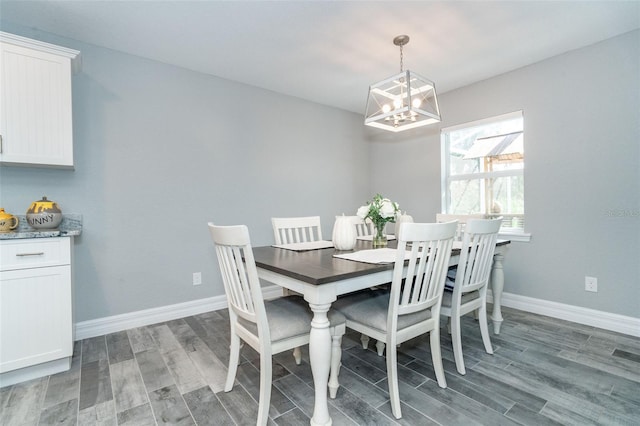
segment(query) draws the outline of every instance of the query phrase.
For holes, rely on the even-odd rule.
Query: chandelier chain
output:
[[[403,45],[400,45],[400,72],[403,72]]]

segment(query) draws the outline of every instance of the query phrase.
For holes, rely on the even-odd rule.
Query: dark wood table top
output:
[[[334,254],[351,252],[349,251],[342,252],[332,248],[304,251],[300,252],[268,246],[252,248],[256,266],[271,271],[312,284],[323,284],[392,269],[394,264],[370,264],[342,259],[333,257]],[[371,242],[358,241],[355,250],[364,250],[373,248]],[[389,247],[396,248],[395,242],[389,242]]]
[[[304,251],[300,252],[268,246],[253,247],[254,258],[257,267],[281,274],[305,282],[318,285],[394,269],[394,264],[370,264],[332,257],[338,253],[346,253],[350,251],[342,252],[332,248]],[[373,248],[371,242],[358,240],[354,250],[364,250]],[[388,243],[388,248],[397,248],[397,242],[393,240]],[[452,255],[459,255],[460,249],[453,249]],[[499,241],[498,245],[508,244],[510,241]]]

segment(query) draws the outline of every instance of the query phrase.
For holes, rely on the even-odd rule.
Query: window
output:
[[[463,215],[472,214],[481,214],[487,217],[504,217],[501,233],[514,234],[524,234],[524,156],[524,131],[522,110],[500,116],[443,129],[441,134],[442,146],[442,213]]]

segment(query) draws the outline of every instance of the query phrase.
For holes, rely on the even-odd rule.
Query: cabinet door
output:
[[[2,139],[0,150],[0,162],[7,163],[62,166],[73,167],[73,152],[71,98],[71,62],[69,58],[4,42],[0,46],[0,132]]]
[[[66,357],[71,356],[73,348],[72,317],[71,266],[61,266],[0,272],[0,373]]]

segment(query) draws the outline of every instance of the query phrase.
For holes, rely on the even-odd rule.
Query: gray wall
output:
[[[225,224],[248,224],[254,246],[272,244],[271,216],[321,215],[324,234],[330,239],[335,214],[352,214],[370,196],[368,189],[369,146],[365,143],[362,116],[106,49],[6,25],[2,30],[82,51],[82,71],[73,78],[75,171],[0,166],[1,191],[0,205],[10,212],[23,214],[31,202],[45,195],[59,203],[64,213],[83,213],[84,229],[75,246],[75,321],[84,321],[224,294],[206,222]],[[202,271],[203,286],[192,286],[192,272]]]
[[[533,235],[530,243],[512,243],[505,262],[506,292],[640,318],[640,31],[635,31],[592,46],[564,54],[533,65],[441,95],[439,99],[443,118],[442,128],[518,110],[524,110],[525,128],[525,199],[526,231]],[[368,133],[372,144],[372,161],[391,166],[372,175],[372,188],[379,188],[393,199],[406,200],[405,205],[417,220],[433,220],[440,207],[440,128],[432,127],[427,132],[417,131],[394,138],[376,133]],[[584,275],[598,277],[599,293],[584,292]]]

